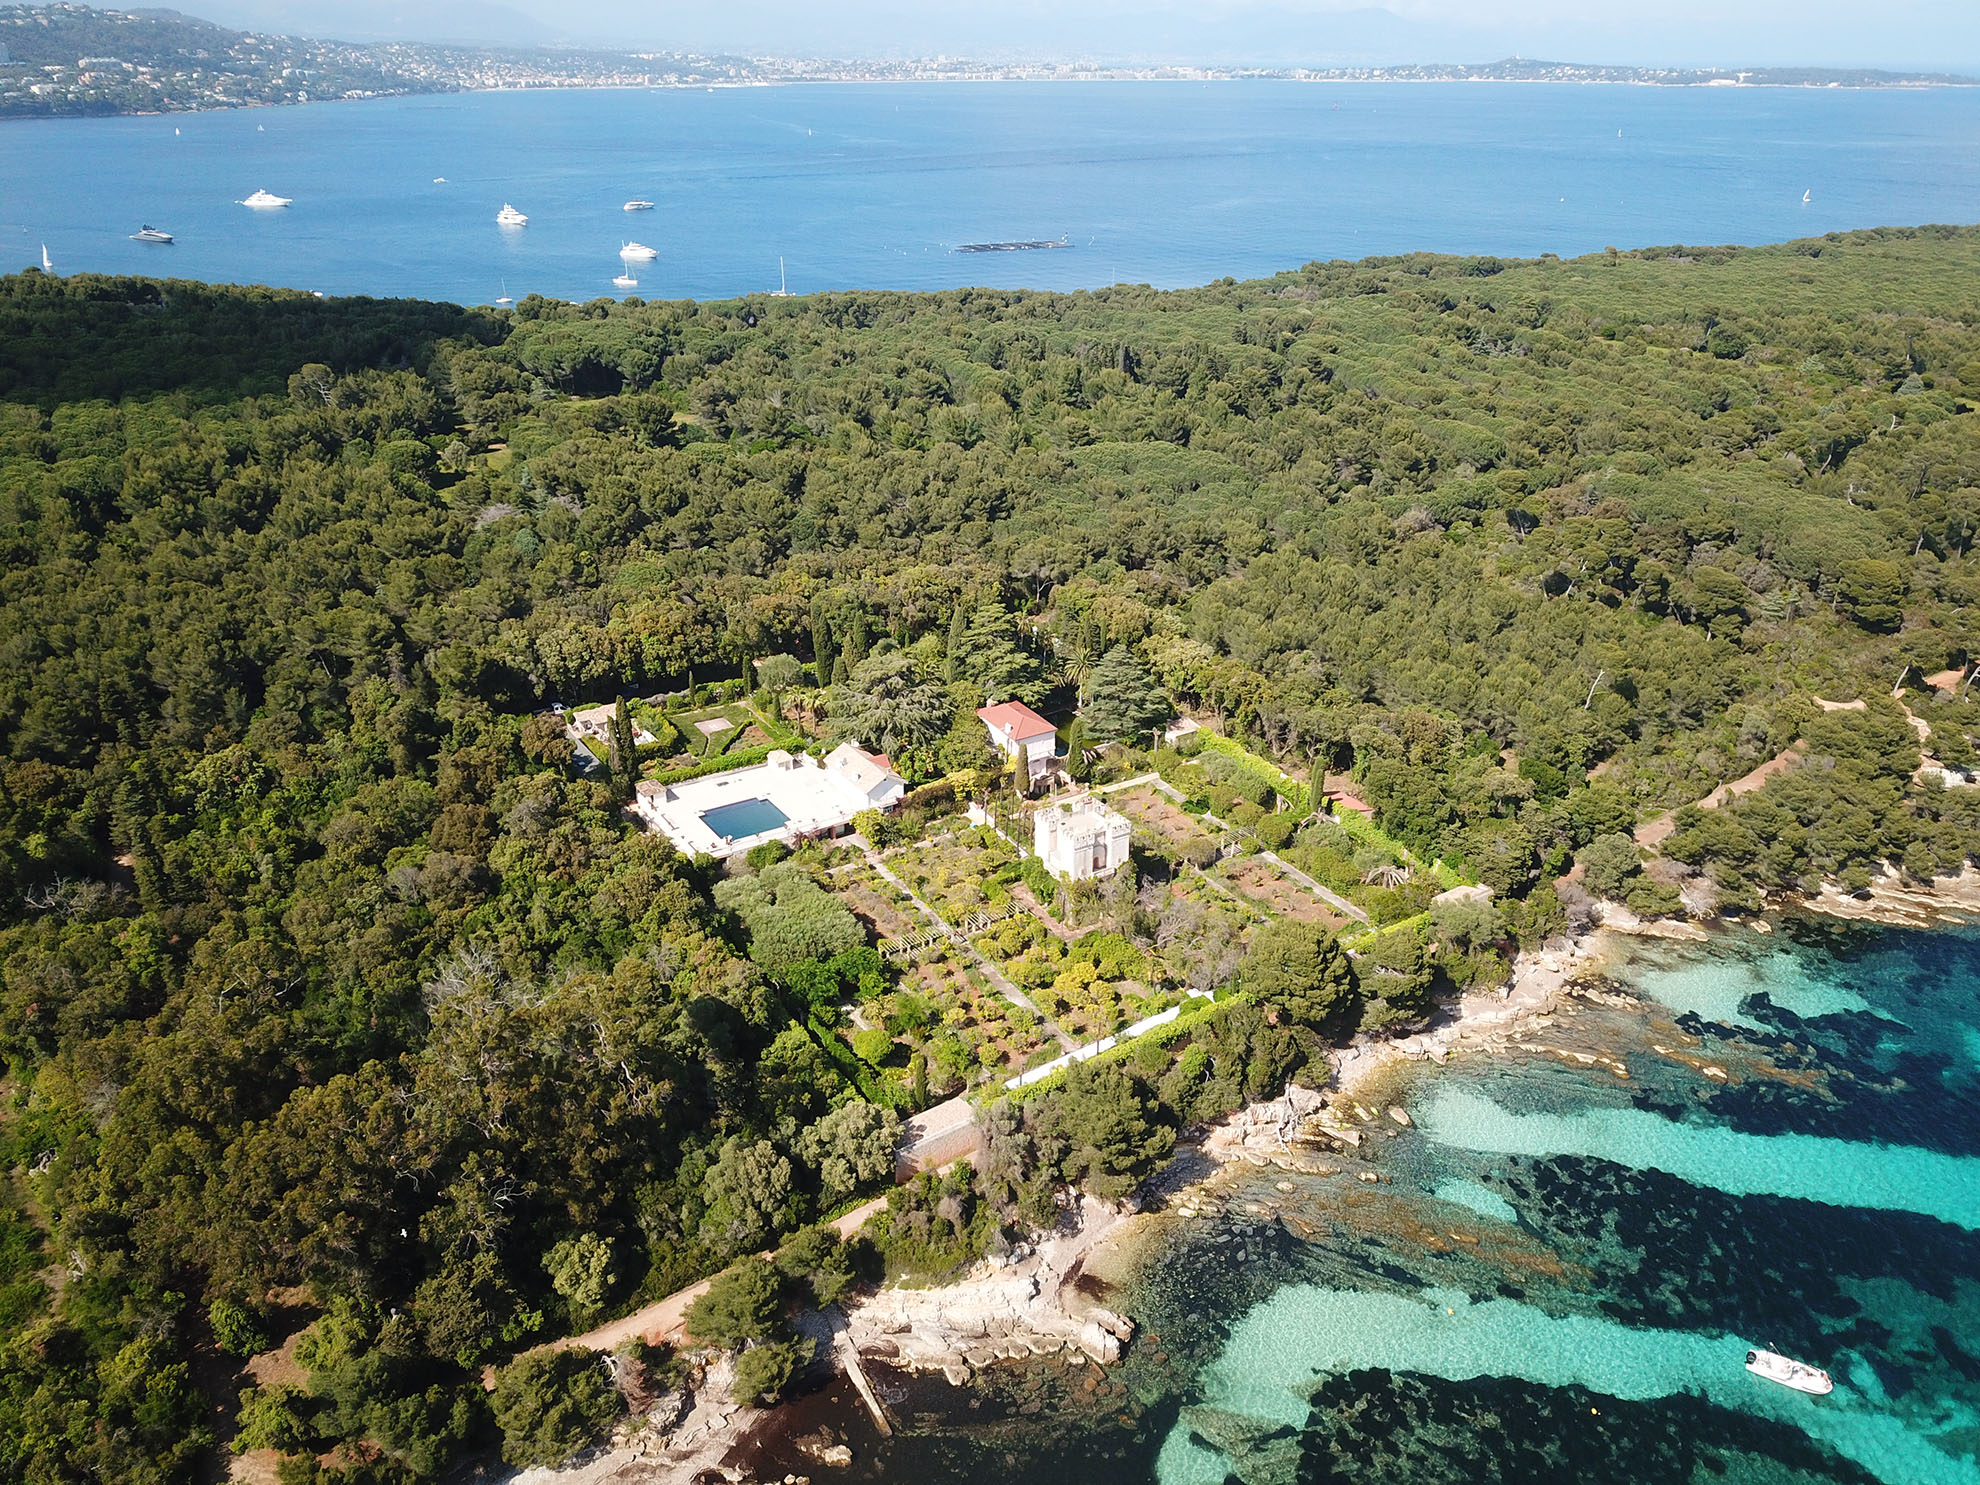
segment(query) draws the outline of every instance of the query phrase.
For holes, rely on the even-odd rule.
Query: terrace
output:
[[[823,764],[812,758],[774,750],[764,763],[673,784],[645,781],[638,786],[633,809],[647,825],[665,835],[685,854],[725,858],[770,841],[786,842],[840,833],[857,814],[887,802],[875,794],[874,775],[892,781],[892,798],[899,798],[899,780],[855,749],[841,747]]]

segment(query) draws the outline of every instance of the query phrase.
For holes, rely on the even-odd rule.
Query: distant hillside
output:
[[[364,48],[341,44],[252,36],[167,10],[127,13],[62,4],[43,7],[0,6],[0,46],[5,48],[5,64],[0,66],[0,117],[122,114],[283,103],[435,90],[431,83],[388,65]]]
[[[1980,79],[1945,74],[1823,69],[1686,70],[1550,62],[1513,58],[1491,63],[1312,68],[1267,68],[931,59],[893,60],[710,57],[674,52],[624,52],[543,47],[496,48],[400,41],[365,44],[234,31],[170,9],[115,11],[70,4],[0,6],[0,118],[152,113],[483,89],[700,86],[709,84],[883,81],[1260,78],[1315,81],[1577,83],[1670,86],[1914,87],[1976,84]],[[302,6],[291,12],[300,24],[338,14],[352,29],[387,35],[384,6],[352,3],[333,12]],[[473,7],[453,6],[421,15],[419,30],[428,35],[452,13],[466,17]]]
[[[635,57],[617,53],[473,48],[394,43],[367,45],[232,31],[172,10],[113,11],[68,4],[33,6],[0,4],[0,117],[79,116],[183,111],[491,88],[694,85],[733,81],[752,74],[743,62],[667,55]]]

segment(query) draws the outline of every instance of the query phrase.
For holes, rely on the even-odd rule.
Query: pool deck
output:
[[[667,786],[641,784],[634,808],[647,825],[670,839],[685,855],[705,854],[718,859],[746,851],[762,843],[837,831],[849,824],[855,814],[872,807],[871,798],[837,772],[804,757],[781,764],[770,762]],[[770,829],[739,837],[718,834],[703,818],[707,813],[750,800],[763,800],[781,810],[787,821]]]

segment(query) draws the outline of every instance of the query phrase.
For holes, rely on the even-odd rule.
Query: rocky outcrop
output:
[[[953,1382],[964,1382],[974,1370],[1000,1362],[1062,1352],[1103,1364],[1112,1364],[1133,1334],[1133,1322],[1083,1297],[1075,1285],[1086,1254],[1125,1217],[1120,1210],[1086,1196],[1063,1229],[1046,1237],[1021,1261],[1001,1268],[983,1263],[962,1282],[935,1289],[886,1288],[859,1305],[848,1316],[848,1334],[860,1351],[916,1370],[941,1371]]]
[[[1980,915],[1980,873],[1968,865],[1958,876],[1934,878],[1929,884],[1910,881],[1889,867],[1861,893],[1851,893],[1832,883],[1825,883],[1817,895],[1798,899],[1805,907],[1833,917],[1907,927],[1925,928],[1967,921]]]
[[[1320,1092],[1292,1083],[1280,1097],[1267,1102],[1248,1105],[1224,1121],[1209,1147],[1215,1152],[1236,1149],[1273,1149],[1282,1148],[1302,1138],[1306,1122],[1325,1108],[1325,1099]]]

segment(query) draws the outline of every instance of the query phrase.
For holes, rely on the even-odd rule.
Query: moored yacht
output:
[[[497,215],[496,220],[500,225],[507,227],[520,227],[528,224],[529,216],[506,203]]]
[[[635,242],[629,242],[622,247],[620,254],[621,258],[628,261],[652,261],[657,258],[657,249]]]
[[[1754,1349],[1747,1352],[1745,1367],[1756,1375],[1802,1392],[1813,1395],[1825,1395],[1833,1391],[1833,1381],[1826,1371],[1768,1350]]]
[[[275,195],[264,189],[258,189],[249,197],[242,200],[237,204],[259,209],[284,208],[292,205],[293,199]]]
[[[171,244],[175,240],[173,234],[146,224],[137,232],[130,235],[131,240],[142,243]]]
[[[638,280],[628,272],[623,271],[612,280],[615,287],[622,290],[632,289],[638,287]]]
[[[641,199],[635,199],[625,202],[622,209],[626,212],[634,212],[651,210],[655,207],[652,201]]]

